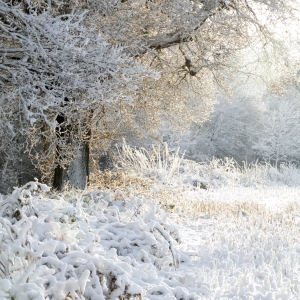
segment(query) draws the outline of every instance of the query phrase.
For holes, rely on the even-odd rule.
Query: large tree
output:
[[[42,12],[40,7],[26,5],[22,2],[17,4],[6,1],[0,1],[1,55],[0,68],[1,140],[2,155],[15,160],[11,150],[13,142],[19,143],[23,141],[33,160],[46,176],[54,172],[54,184],[57,188],[61,188],[62,170],[74,157],[84,142],[90,142],[95,139],[104,138],[116,131],[123,121],[124,107],[130,108],[133,96],[140,81],[146,76],[155,76],[154,72],[149,71],[126,53],[122,45],[109,45],[99,31],[92,27],[88,27],[84,24],[86,12],[82,11],[72,14],[55,15],[46,10]],[[16,149],[22,145],[14,145]]]

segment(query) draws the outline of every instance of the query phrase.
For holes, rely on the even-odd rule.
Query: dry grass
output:
[[[101,173],[93,174],[90,189],[99,189],[113,192],[119,190],[128,195],[133,194],[139,197],[156,199],[160,205],[168,211],[174,213],[192,218],[202,218],[215,216],[220,217],[246,217],[250,215],[258,218],[262,218],[271,222],[274,217],[282,219],[284,214],[285,215],[293,211],[300,211],[300,205],[291,203],[280,213],[273,212],[264,205],[259,203],[253,199],[249,199],[249,201],[223,201],[219,199],[213,199],[214,197],[210,191],[204,190],[198,187],[182,187],[163,184],[154,179],[152,179],[133,173],[128,173],[119,169],[118,171],[108,171]]]
[[[119,190],[128,195],[133,195],[143,198],[150,198],[154,199],[169,212],[178,214],[189,218],[226,217],[246,218],[263,219],[270,223],[275,221],[290,225],[296,223],[294,215],[300,213],[300,205],[295,201],[300,194],[297,187],[288,188],[287,186],[275,187],[279,176],[284,177],[280,184],[285,180],[297,182],[299,170],[292,166],[285,166],[279,171],[268,165],[239,166],[231,160],[214,160],[205,164],[198,164],[184,160],[176,153],[172,152],[167,148],[153,147],[152,152],[131,148],[125,143],[119,156],[123,168],[118,170],[102,172],[95,172],[91,177],[91,184],[90,189],[100,189],[114,192]],[[200,184],[186,184],[182,181],[192,174],[199,174],[203,178],[207,178],[208,183],[205,187]],[[280,201],[290,200],[288,204],[278,210],[274,209],[276,204],[268,206],[265,202],[275,197]],[[209,182],[221,183],[215,187]],[[267,185],[271,182],[273,188]],[[254,184],[249,186],[249,182]]]
[[[90,184],[89,189],[98,189],[114,191],[116,190],[120,190],[125,193],[129,192],[131,190],[140,195],[144,195],[146,197],[150,197],[153,185],[155,184],[156,180],[139,175],[132,172],[130,173],[123,170],[108,170],[104,172],[96,172],[91,175],[90,180]]]

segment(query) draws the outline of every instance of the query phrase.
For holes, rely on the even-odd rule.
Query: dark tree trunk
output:
[[[67,133],[67,129],[71,129],[66,127],[64,123],[66,121],[65,114],[61,113],[57,115],[56,120],[58,124],[56,128],[56,134],[58,142],[58,144],[56,148],[55,161],[59,161],[59,159],[63,154],[63,152],[59,145],[59,140],[63,138],[64,138]],[[64,169],[59,163],[54,170],[53,184],[53,188],[56,190],[60,191],[63,189],[64,183]],[[68,102],[69,101],[67,97],[65,97],[63,101]]]
[[[54,172],[53,183],[53,188],[56,190],[61,191],[63,189],[64,183],[64,169],[59,165],[55,168]]]
[[[90,128],[87,134],[87,140],[85,142],[85,162],[86,176],[87,174],[86,180],[88,186],[90,182],[90,144],[89,144],[91,137],[91,130]],[[93,112],[93,110],[91,113],[92,116]]]
[[[68,167],[68,173],[66,174],[63,167],[58,164],[54,171],[53,188],[60,191],[64,185],[64,181],[68,178],[69,182],[74,186],[78,188],[83,190],[89,182],[90,178],[89,177],[90,151],[91,130],[89,130],[86,135],[84,142],[80,141],[73,141],[71,142],[77,144],[78,148],[78,152],[76,157],[71,163]],[[66,134],[72,130],[72,126],[64,124],[66,120],[65,115],[62,113],[57,116],[56,120],[59,125],[56,130],[57,139],[66,138]],[[56,161],[58,161],[60,157],[64,155],[62,149],[57,145],[56,152]],[[66,97],[64,100],[66,105],[69,100]],[[91,110],[91,115],[93,112]]]
[[[88,186],[90,182],[90,172],[89,168],[90,160],[90,149],[89,144],[87,141],[85,144],[85,162],[86,176],[86,180]]]

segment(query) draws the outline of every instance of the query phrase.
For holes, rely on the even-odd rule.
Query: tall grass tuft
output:
[[[133,171],[137,173],[151,178],[156,178],[165,181],[169,181],[178,171],[183,159],[183,154],[181,157],[179,154],[179,148],[174,152],[170,151],[167,144],[162,147],[159,145],[153,145],[151,151],[147,151],[146,149],[142,148],[137,149],[130,147],[124,140],[122,147],[118,149],[119,153],[119,163],[123,169]]]

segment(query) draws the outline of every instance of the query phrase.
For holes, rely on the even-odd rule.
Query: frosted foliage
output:
[[[300,186],[300,170],[295,164],[283,163],[276,167],[270,163],[258,163],[260,162],[239,164],[232,158],[219,159],[214,158],[206,162],[197,162],[190,160],[179,154],[179,149],[175,152],[169,149],[166,144],[164,148],[154,145],[152,151],[147,151],[144,149],[133,148],[124,143],[119,159],[120,167],[128,174],[139,174],[143,177],[151,179],[158,185],[153,190],[154,193],[161,188],[165,187],[171,191],[175,191],[173,195],[181,194],[182,199],[188,198],[187,190],[191,190],[198,194],[204,193],[204,199],[210,193],[206,192],[211,188],[241,187],[256,187],[260,188],[268,186],[281,186],[296,187]]]
[[[108,44],[98,30],[86,24],[86,11],[62,16],[53,14],[46,10],[40,13],[33,9],[28,13],[20,9],[18,5],[13,5],[1,0],[0,5],[0,15],[3,19],[1,25],[0,48],[1,57],[0,62],[0,124],[1,132],[7,132],[1,138],[1,147],[6,155],[10,154],[9,147],[14,146],[15,138],[20,134],[26,137],[29,142],[24,144],[37,162],[54,163],[53,154],[57,146],[61,148],[60,155],[55,158],[63,163],[69,161],[76,154],[76,146],[71,144],[70,140],[85,141],[92,127],[94,139],[99,139],[99,133],[105,131],[102,118],[111,119],[116,129],[127,118],[120,118],[122,103],[132,103],[132,96],[135,92],[142,78],[157,75],[142,66],[132,57],[126,54],[122,46]],[[63,122],[58,122],[59,117],[63,118]]]
[[[266,161],[278,167],[282,163],[299,163],[300,131],[299,118],[300,114],[299,91],[292,86],[286,93],[281,96],[272,93],[263,95],[258,98],[254,97],[249,97],[237,96],[229,101],[224,96],[220,97],[208,118],[208,120],[202,123],[192,125],[189,134],[183,135],[179,143],[181,149],[186,150],[186,157],[201,161],[215,157],[223,159],[227,157],[235,159],[240,165],[244,162]]]
[[[5,3],[2,14],[8,10],[14,17],[14,25],[19,24],[21,32],[17,35],[12,29],[8,28],[8,36],[22,49],[11,49],[24,58],[16,64],[7,53],[0,68],[5,70],[3,77],[15,87],[8,96],[14,96],[24,107],[25,119],[34,124],[40,116],[54,128],[55,124],[51,112],[56,113],[66,96],[70,99],[69,108],[91,108],[101,101],[108,102],[116,100],[116,92],[111,91],[124,83],[130,89],[135,89],[135,84],[129,79],[136,76],[140,76],[138,67],[134,68],[131,64],[132,60],[122,53],[122,47],[110,47],[96,31],[88,30],[80,25],[84,15],[70,16],[63,22],[60,17],[55,18],[46,13],[38,16],[27,15],[16,9],[5,9]],[[112,76],[111,80],[106,80]]]
[[[299,163],[299,154],[300,140],[299,136],[300,128],[299,122],[300,112],[300,106],[295,96],[296,95],[287,95],[283,98],[272,97],[266,101],[264,109],[262,122],[264,130],[261,133],[258,140],[253,147],[259,155],[275,163],[276,167],[281,162],[294,162]]]
[[[254,99],[243,97],[234,98],[230,101],[223,96],[221,96],[212,111],[206,122],[198,124],[194,124],[191,129],[189,136],[183,138],[180,144],[182,148],[186,150],[186,156],[198,160],[203,160],[212,158],[213,156],[222,158],[227,157],[233,157],[240,163],[245,160],[251,161],[256,158],[252,147],[257,138],[257,136],[262,129],[260,122],[260,112]]]
[[[185,123],[195,115],[189,111],[202,111],[201,107],[194,109],[187,99],[199,93],[193,89],[201,89],[204,98],[211,100],[215,93],[214,78],[222,84],[224,77],[223,71],[229,57],[248,44],[249,36],[255,33],[263,40],[269,40],[269,33],[260,25],[258,16],[268,13],[269,23],[282,22],[290,11],[290,1],[277,0],[267,1],[254,0],[250,1],[217,1],[164,0],[152,1],[93,0],[83,1],[32,0],[16,1],[0,0],[0,141],[0,150],[6,161],[11,161],[25,151],[45,178],[51,178],[56,167],[66,168],[76,156],[81,145],[85,143],[94,148],[101,148],[104,142],[137,132],[146,135],[158,128],[163,116],[171,120],[179,110],[186,116],[180,123]],[[20,151],[18,138],[23,137]],[[235,144],[233,150],[244,148]],[[160,83],[155,81],[161,72]],[[231,139],[225,144],[232,144]]]
[[[63,194],[52,194],[48,186],[35,182],[30,182],[9,195],[0,197],[0,299],[143,299],[148,300],[167,299],[171,300],[230,299],[296,299],[300,297],[299,281],[300,245],[298,230],[300,223],[300,206],[295,200],[300,197],[299,187],[277,186],[270,188],[258,182],[260,172],[268,172],[267,168],[253,170],[252,177],[256,176],[257,187],[250,187],[236,179],[245,175],[229,161],[221,163],[211,162],[210,166],[197,165],[193,162],[182,161],[179,172],[174,172],[172,177],[161,177],[160,165],[154,174],[157,180],[153,182],[157,201],[161,202],[160,206],[155,201],[136,193],[133,188],[112,189],[108,191],[94,190],[80,192],[71,189]],[[141,155],[141,164],[136,166],[139,180],[149,176],[141,166],[146,160]],[[201,170],[201,177],[215,176],[214,181],[223,184],[215,185],[202,182],[196,172]],[[272,177],[273,185],[283,184]]]

